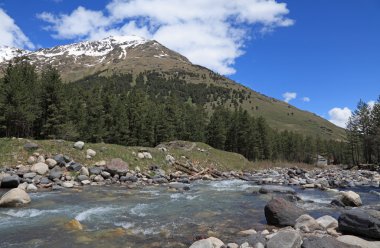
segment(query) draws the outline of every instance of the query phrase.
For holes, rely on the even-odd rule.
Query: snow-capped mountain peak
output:
[[[7,61],[15,57],[24,55],[30,52],[30,51],[20,49],[7,46],[0,46],[0,63]]]

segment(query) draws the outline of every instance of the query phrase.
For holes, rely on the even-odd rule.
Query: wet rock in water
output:
[[[12,189],[3,195],[0,200],[0,207],[14,207],[27,204],[31,202],[31,199],[27,193],[23,190],[19,188],[14,188],[16,189]]]
[[[15,175],[11,175],[13,176],[6,176],[2,178],[1,183],[1,188],[17,188],[20,183],[20,179],[19,176]]]
[[[113,175],[117,174],[121,175],[125,175],[128,171],[129,170],[129,166],[128,163],[119,158],[115,158],[108,162],[107,163],[104,169]]]
[[[209,238],[200,240],[199,240],[193,243],[189,248],[220,248],[224,246],[224,243],[220,240],[216,238],[212,237]]]
[[[35,150],[39,148],[39,145],[35,143],[27,143],[24,145],[24,149],[28,151],[30,151]]]
[[[65,224],[65,228],[69,230],[76,231],[83,230],[83,226],[82,225],[78,220],[74,219],[70,221]]]
[[[303,214],[305,215],[301,215],[296,221],[294,228],[297,229],[298,229],[304,232],[312,232],[316,230],[320,230],[323,229],[320,225],[314,218],[307,214]]]
[[[82,150],[85,144],[83,141],[78,141],[76,142],[75,142],[73,146],[75,149]]]
[[[169,187],[170,188],[180,190],[186,190],[184,191],[190,190],[190,187],[187,185],[183,183],[176,182],[172,182],[168,185]]]
[[[372,210],[353,209],[344,212],[340,216],[338,220],[339,230],[344,233],[348,233],[360,236],[376,239],[380,239],[380,211]]]
[[[360,197],[361,196],[356,193],[352,191],[348,191],[346,192],[342,192],[342,196],[341,200],[346,206],[350,206],[354,207],[361,206],[362,204],[362,202]]]
[[[338,227],[338,221],[334,218],[328,215],[326,215],[321,217],[316,220],[320,225],[322,227],[325,229],[336,228]]]
[[[296,193],[294,189],[289,187],[273,185],[265,185],[260,188],[259,192],[263,194],[274,193],[281,193],[290,194],[294,194]]]
[[[267,248],[300,248],[302,243],[301,235],[297,231],[291,230],[282,230],[284,231],[279,231],[270,239],[269,240],[266,245]]]
[[[334,238],[327,236],[322,237],[314,236],[310,236],[303,239],[302,248],[359,248],[359,247],[354,245],[341,242]]]
[[[339,237],[338,236],[337,240],[347,245],[354,245],[354,247],[367,248],[379,248],[380,246],[380,241],[368,241],[355,236],[348,235],[344,235]]]
[[[298,207],[294,204],[290,202],[285,200],[286,199],[276,197],[267,203],[264,210],[265,210],[265,216],[268,224],[272,225],[281,226],[294,226],[297,218],[304,214],[304,210]]]
[[[31,171],[34,172],[35,172],[40,175],[45,175],[49,170],[49,168],[47,164],[40,162],[35,164],[31,167]]]

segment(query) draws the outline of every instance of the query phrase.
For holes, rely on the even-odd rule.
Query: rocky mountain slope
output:
[[[238,93],[238,99],[231,99],[222,103],[228,107],[235,107],[236,103],[248,111],[253,115],[265,117],[271,126],[279,130],[289,130],[311,135],[318,135],[324,138],[343,139],[345,135],[344,130],[336,126],[324,119],[312,113],[298,109],[282,101],[263,95],[233,81],[215,73],[208,69],[191,63],[187,58],[165,47],[156,41],[148,40],[134,36],[115,36],[96,41],[88,41],[33,51],[29,51],[7,47],[0,47],[0,68],[4,68],[10,59],[19,56],[27,56],[38,69],[50,64],[59,70],[65,83],[73,82],[92,75],[107,76],[130,73],[136,77],[140,72],[158,72],[166,78],[176,77],[190,84],[205,84],[205,88],[210,85],[228,89]],[[214,105],[218,103],[218,96],[213,102],[207,102],[206,107],[211,110]]]

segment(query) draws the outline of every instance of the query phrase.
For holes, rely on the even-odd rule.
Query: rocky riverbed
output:
[[[51,156],[35,153],[25,161],[20,161],[19,166],[3,168],[0,173],[1,190],[3,194],[0,200],[0,228],[2,235],[0,247],[102,247],[106,245],[112,247],[277,247],[380,247],[380,206],[379,173],[374,171],[344,170],[338,168],[306,170],[295,168],[277,168],[247,172],[223,172],[208,168],[198,169],[188,164],[176,164],[175,158],[168,153],[166,160],[170,169],[166,171],[155,165],[144,171],[138,168],[130,169],[127,162],[117,158],[107,161],[95,161],[89,166],[80,165],[64,154]],[[141,159],[151,159],[147,151],[135,155]],[[89,159],[96,155],[95,151],[91,150],[86,152]],[[23,238],[18,237],[16,233],[24,233]],[[74,149],[82,149],[77,142]]]

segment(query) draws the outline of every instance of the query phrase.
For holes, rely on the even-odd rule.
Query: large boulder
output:
[[[220,240],[216,238],[212,237],[209,238],[200,240],[199,240],[193,243],[189,248],[220,248],[224,246],[224,243]]]
[[[11,175],[13,176],[6,176],[2,178],[1,183],[1,187],[4,188],[17,188],[20,183],[20,179],[19,176],[15,175]]]
[[[274,193],[294,194],[296,193],[294,189],[289,187],[274,185],[263,185],[259,190],[259,192],[263,194]]]
[[[355,247],[366,248],[379,248],[380,246],[380,241],[368,241],[355,236],[348,235],[344,235],[337,238],[338,241],[343,243],[347,245],[354,245]]]
[[[297,229],[301,230],[304,232],[312,232],[316,230],[320,230],[324,228],[320,226],[320,225],[314,218],[307,214],[303,214],[305,215],[302,215],[297,219],[294,227]]]
[[[32,166],[31,169],[32,172],[35,172],[40,175],[45,175],[49,170],[49,168],[47,164],[40,162],[41,163],[37,163]]]
[[[359,246],[343,243],[332,237],[326,236],[321,237],[315,236],[309,236],[303,239],[302,248],[359,248]]]
[[[24,149],[28,151],[32,151],[38,149],[39,147],[39,145],[35,143],[27,143],[24,145]]]
[[[354,209],[343,212],[338,219],[339,229],[342,232],[375,239],[380,239],[380,211],[372,210],[367,210]]]
[[[360,197],[361,196],[356,193],[352,191],[348,191],[346,192],[342,192],[342,196],[341,200],[346,206],[350,206],[354,207],[361,206],[362,204],[362,202]]]
[[[123,175],[127,173],[129,169],[129,167],[128,163],[119,158],[115,158],[110,161],[108,161],[105,167],[105,170],[109,172],[113,175],[115,174],[119,174]]]
[[[12,189],[3,195],[0,200],[0,207],[14,207],[30,203],[31,200],[29,196],[24,190],[19,188],[14,188],[16,189]]]
[[[266,245],[267,248],[300,248],[302,243],[302,239],[300,234],[296,231],[292,230],[284,230],[278,232],[271,238],[269,240]]]
[[[285,200],[286,199],[275,197],[277,198],[274,198],[266,204],[265,209],[265,216],[268,224],[272,225],[281,226],[294,226],[296,222],[296,218],[297,220],[303,213],[304,215],[304,210],[298,207],[294,204],[290,202]]]

